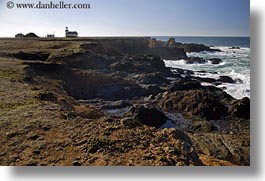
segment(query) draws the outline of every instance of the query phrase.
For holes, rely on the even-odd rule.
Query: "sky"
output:
[[[249,0],[64,0],[65,3],[90,3],[91,9],[54,9],[50,10],[44,9],[8,9],[6,5],[10,0],[0,0],[0,37],[12,37],[18,33],[24,33],[33,32],[40,36],[45,36],[54,32],[56,36],[64,36],[65,27],[68,26],[70,30],[77,31],[80,36],[250,36],[250,9]],[[40,1],[44,4],[53,1],[55,4],[63,0],[12,0],[15,3],[37,3]]]

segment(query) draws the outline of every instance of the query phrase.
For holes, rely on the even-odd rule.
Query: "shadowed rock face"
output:
[[[61,78],[65,81],[65,87],[68,93],[72,96],[78,99],[83,99],[102,98],[108,100],[117,100],[131,98],[138,96],[146,95],[147,91],[136,84],[132,82],[124,80],[120,77],[113,77],[102,73],[86,71],[87,72],[77,72],[67,73],[70,74],[66,77]]]
[[[31,52],[27,53],[27,52],[20,51],[20,52],[12,54],[7,55],[7,56],[12,57],[23,60],[35,60],[46,61],[48,59],[49,55],[49,53],[39,52]]]
[[[159,128],[166,123],[167,119],[166,115],[162,112],[155,108],[146,108],[143,106],[142,106],[135,108],[136,107],[131,108],[128,114],[129,116],[134,117],[134,119],[145,125],[154,127]]]
[[[189,90],[185,91],[179,91],[171,93],[166,94],[160,101],[161,108],[164,110],[176,112],[181,112],[186,113],[191,119],[195,116],[209,120],[214,119],[219,119],[223,116],[226,115],[227,109],[227,107],[219,102],[219,99],[217,98],[212,94],[204,90]]]
[[[250,119],[250,99],[246,97],[240,100],[237,100],[233,101],[232,105],[229,109],[229,111],[231,114],[231,116],[247,119]]]

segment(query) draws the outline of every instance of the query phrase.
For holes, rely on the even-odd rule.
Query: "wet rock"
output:
[[[228,83],[235,83],[235,79],[234,81],[231,77],[227,76],[220,76],[219,79],[221,82]]]
[[[213,58],[208,60],[211,61],[212,64],[219,64],[223,61],[221,59],[217,58]]]
[[[190,64],[199,63],[199,64],[206,63],[206,60],[202,58],[198,57],[191,57],[187,59],[185,59],[186,63],[186,64]]]
[[[241,49],[241,48],[237,46],[234,46],[229,49]]]

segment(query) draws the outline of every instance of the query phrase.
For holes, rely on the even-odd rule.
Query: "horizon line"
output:
[[[113,37],[204,37],[221,38],[251,38],[251,36],[243,36],[235,35],[237,36],[229,35],[197,35],[103,35],[97,35],[95,36],[79,36],[76,38],[91,38],[96,37],[94,38]],[[0,36],[0,38],[15,38],[15,34],[14,36]],[[40,36],[33,32],[28,32],[36,34],[40,38],[47,38],[47,34],[46,36]],[[65,38],[65,36],[55,36],[55,38]]]

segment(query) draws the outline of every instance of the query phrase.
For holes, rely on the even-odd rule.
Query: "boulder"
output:
[[[217,58],[213,58],[208,60],[213,64],[219,64],[223,61],[221,59]]]
[[[235,83],[235,79],[234,81],[231,77],[227,76],[220,76],[219,79],[219,81],[226,83]]]
[[[155,108],[145,108],[144,106],[140,106],[138,107],[133,107],[129,110],[128,115],[132,116],[136,120],[143,124],[143,125],[147,125],[147,126],[159,128],[166,123],[167,119],[166,115],[162,112],[159,110]]]

